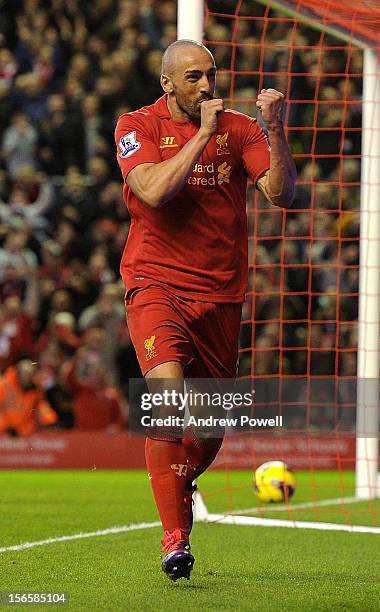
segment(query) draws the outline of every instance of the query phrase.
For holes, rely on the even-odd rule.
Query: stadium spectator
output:
[[[126,422],[123,415],[124,406],[120,395],[116,388],[110,385],[107,379],[107,374],[102,362],[102,358],[99,353],[91,349],[91,343],[79,350],[76,357],[69,366],[65,377],[66,383],[73,396],[74,426],[78,429],[84,429],[88,430],[103,429],[110,433],[115,433],[121,430]]]
[[[125,313],[122,298],[124,292],[122,286],[115,284],[109,284],[103,286],[98,298],[95,303],[84,310],[79,318],[78,323],[79,330],[83,332],[93,327],[100,327],[105,331],[102,352],[103,350],[103,358],[110,380],[113,384],[117,383],[117,360],[119,348],[119,342],[125,326]]]
[[[80,134],[80,120],[79,113],[68,113],[68,105],[65,96],[59,93],[53,93],[47,99],[47,112],[41,120],[39,124],[39,161],[40,169],[50,175],[64,175],[68,167],[77,163],[82,163],[83,159],[83,152],[79,151],[80,147],[78,141]]]
[[[6,168],[10,178],[15,178],[18,169],[27,163],[33,167],[36,165],[37,154],[38,132],[26,114],[22,112],[12,114],[11,125],[4,131],[1,148],[1,154],[5,161]]]
[[[36,74],[32,72],[20,75],[16,78],[14,94],[15,98],[15,104],[18,109],[27,116],[32,123],[37,124],[43,117],[46,113],[47,107],[47,97],[48,93],[45,89],[42,79]]]
[[[16,295],[11,295],[4,298],[0,311],[0,371],[2,371],[9,365],[24,356],[29,356],[34,353],[33,334],[33,327],[35,323],[35,318],[36,311],[34,307],[30,302],[36,298],[27,299],[24,307],[20,296]]]
[[[9,90],[11,87],[18,69],[17,63],[12,52],[8,48],[0,49],[0,83],[6,87]]]
[[[29,360],[21,360],[14,366],[9,367],[0,377],[0,433],[16,436],[28,436],[40,430],[54,425],[57,420],[57,415],[46,399],[44,391],[36,385],[35,380],[37,369],[36,364]]]
[[[20,277],[24,278],[24,273],[26,268],[33,269],[37,267],[37,256],[27,245],[28,237],[27,233],[23,230],[16,229],[7,233],[3,246],[0,250],[0,283],[3,282],[4,276],[4,270],[6,266],[11,266],[17,269]]]
[[[45,215],[53,204],[53,188],[51,183],[46,176],[35,172],[31,166],[25,164],[16,171],[12,188],[9,195],[9,199],[8,204],[0,200],[0,218],[2,222],[10,224],[12,217],[17,216],[25,219],[28,227],[33,231],[37,239],[41,242],[46,238],[46,231],[49,225]]]
[[[62,362],[68,357],[73,355],[80,343],[79,339],[75,333],[75,318],[71,313],[62,311],[52,316],[47,328],[42,334],[38,340],[37,345],[38,354],[42,352],[51,344],[55,345],[61,353]]]

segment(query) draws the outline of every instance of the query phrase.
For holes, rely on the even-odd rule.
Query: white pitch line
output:
[[[294,521],[279,519],[268,519],[256,517],[239,516],[233,515],[209,514],[207,520],[208,523],[218,522],[218,524],[238,525],[249,526],[273,527],[311,529],[317,530],[340,531],[355,533],[370,533],[380,535],[380,527],[361,526],[342,524],[310,522],[302,521]]]
[[[285,520],[243,516],[235,514],[209,514],[201,522],[235,525],[266,526],[296,528],[306,528],[308,529],[380,534],[380,528],[376,527],[362,526],[355,526],[343,524],[325,523]],[[43,540],[22,543],[4,547],[0,547],[0,553],[24,550],[56,543],[117,534],[162,526],[160,522],[155,522],[134,524],[89,532],[80,532],[76,534],[51,538]],[[337,505],[340,503],[354,503],[358,498],[334,499],[328,500],[321,500],[318,504],[320,506]],[[311,502],[304,502],[306,503],[289,506],[281,507],[281,510],[292,510],[313,507],[317,505]],[[241,513],[263,510],[263,507],[239,511]],[[279,506],[275,511],[281,511]],[[271,507],[270,511],[276,509]]]
[[[313,502],[307,502],[296,504],[286,504],[278,506],[274,504],[269,504],[265,506],[258,506],[251,508],[233,511],[231,514],[241,515],[262,512],[283,512],[302,509],[315,508],[324,506],[343,505],[363,501],[355,497],[350,497],[346,498],[336,498],[320,500]]]
[[[55,543],[94,537],[111,535],[121,533],[162,526],[160,522],[156,521],[156,522],[133,524],[125,526],[116,527],[90,532],[81,532],[76,534],[51,538],[43,540],[23,543],[0,548],[0,553],[11,551],[18,551],[51,544]]]

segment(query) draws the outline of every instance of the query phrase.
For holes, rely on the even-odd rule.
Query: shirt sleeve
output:
[[[131,170],[137,166],[144,163],[159,163],[162,161],[157,144],[155,144],[154,139],[147,126],[138,118],[132,114],[125,114],[120,117],[117,123],[115,131],[115,138],[117,150],[117,160],[123,176],[124,181]]]
[[[262,128],[260,127],[255,119],[251,119],[246,129],[243,147],[242,158],[244,167],[247,173],[255,185],[262,174],[268,170],[270,166],[270,148],[268,140]]]

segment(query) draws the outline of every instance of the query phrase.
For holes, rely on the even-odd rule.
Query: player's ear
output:
[[[160,81],[162,87],[166,94],[167,93],[172,93],[173,91],[173,85],[172,81],[170,77],[164,74],[161,74]]]

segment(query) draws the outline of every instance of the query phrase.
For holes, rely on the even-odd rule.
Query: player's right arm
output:
[[[217,114],[223,111],[223,101],[219,99],[213,99],[202,102],[201,107],[201,124],[198,131],[175,156],[167,160],[156,163],[141,163],[128,172],[125,181],[137,198],[152,208],[157,208],[175,196],[185,185],[194,168],[194,167],[202,152],[217,128]]]

